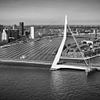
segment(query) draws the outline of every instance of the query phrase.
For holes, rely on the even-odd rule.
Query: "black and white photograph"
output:
[[[0,100],[100,100],[100,0],[0,0]]]

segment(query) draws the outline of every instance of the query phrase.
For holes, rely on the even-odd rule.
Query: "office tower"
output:
[[[24,22],[20,22],[19,24],[19,28],[20,34],[22,37],[24,34]]]

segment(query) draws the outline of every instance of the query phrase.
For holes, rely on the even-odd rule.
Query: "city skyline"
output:
[[[99,11],[100,7],[99,8],[100,2],[100,0],[0,0],[0,14],[1,12],[0,20],[0,24],[17,24],[21,21],[24,21],[26,25],[27,24],[53,24],[63,24],[64,22],[64,17],[66,13],[68,16],[68,20],[69,24],[95,24],[100,25],[100,15]]]

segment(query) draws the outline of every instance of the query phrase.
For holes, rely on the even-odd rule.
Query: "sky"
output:
[[[28,25],[37,24],[35,25],[44,24],[48,24],[46,25],[53,24],[64,24],[64,16],[67,15],[68,17],[68,23],[71,24],[90,24],[88,25],[95,24],[100,25],[100,0],[0,0],[0,24],[6,24],[10,25],[17,24],[21,21],[23,21]]]

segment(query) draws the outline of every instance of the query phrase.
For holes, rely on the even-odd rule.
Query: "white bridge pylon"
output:
[[[63,65],[58,65],[57,63],[59,62],[61,55],[61,54],[63,50],[64,45],[66,40],[67,28],[68,23],[67,18],[67,16],[65,16],[64,32],[63,37],[61,44],[55,57],[51,67],[51,70],[55,70],[59,69],[63,67]],[[64,64],[64,66],[65,66],[65,65]]]
[[[91,66],[89,66],[86,60],[84,59],[84,56],[81,57],[82,57],[86,65],[86,66],[82,67],[83,66],[67,65],[67,64],[58,64],[59,61],[61,57],[62,51],[63,51],[63,48],[65,44],[65,41],[66,41],[66,36],[67,36],[68,29],[67,28],[68,28],[68,20],[67,20],[67,16],[65,16],[65,24],[64,24],[64,34],[63,34],[63,38],[60,46],[52,64],[51,68],[50,68],[51,70],[56,70],[61,68],[79,69],[79,70],[85,70],[86,72],[87,73],[93,70],[92,69]],[[78,46],[76,39],[73,37],[74,41],[75,41],[81,53],[80,47]],[[73,36],[73,33],[71,32],[72,33],[72,36]],[[70,31],[71,31],[71,30]]]

